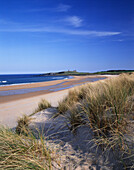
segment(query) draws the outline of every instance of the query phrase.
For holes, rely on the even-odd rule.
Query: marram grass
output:
[[[109,129],[112,124],[112,128],[114,127],[118,128],[119,125],[123,123],[123,126],[127,119],[128,119],[132,116],[134,109],[133,97],[134,93],[134,74],[130,75],[126,75],[124,74],[115,78],[109,79],[102,82],[97,82],[84,85],[80,87],[75,88],[69,92],[69,95],[59,103],[59,105],[58,109],[60,113],[64,113],[68,110],[72,110],[71,108],[77,105],[77,106],[82,109],[77,109],[76,108],[77,112],[83,112],[83,114],[85,114],[89,121],[91,126],[94,126],[98,128],[98,129],[106,127],[105,128],[104,130]],[[73,112],[74,114],[74,110],[73,108]]]
[[[43,99],[38,103],[38,106],[30,116],[29,116],[25,115],[25,114],[21,117],[19,118],[17,122],[16,133],[18,134],[22,134],[27,135],[27,133],[31,133],[29,127],[30,122],[31,118],[32,117],[29,117],[33,115],[36,113],[48,108],[52,106],[51,105],[47,100]]]
[[[124,153],[134,154],[134,150],[130,147],[126,141],[125,134],[131,136],[131,132],[128,131],[129,123],[130,120],[134,120],[134,74],[122,74],[122,75],[109,79],[88,84],[75,88],[69,92],[69,94],[64,100],[59,103],[59,112],[63,114],[68,111],[68,119],[72,125],[76,130],[76,125],[79,126],[85,124],[91,128],[94,133],[95,137],[93,140],[98,146],[101,146],[106,149],[107,148],[114,150],[118,149]],[[134,141],[131,141],[131,145],[133,145]]]
[[[38,104],[38,106],[31,115],[31,116],[38,112],[51,107],[51,105],[46,99],[42,99]]]
[[[63,100],[59,102],[58,109],[59,113],[64,114],[70,107],[71,106],[75,105],[75,104],[84,98],[86,94],[86,90],[85,86],[81,85],[81,87],[76,87],[70,90],[68,96],[63,99]]]
[[[42,136],[40,136],[40,140],[35,139],[35,138],[32,134],[27,136],[21,135],[22,134],[19,135],[9,129],[2,127],[0,127],[0,169],[8,169],[12,170],[17,169],[19,170],[24,169],[37,169],[41,170],[52,169],[53,162],[56,162],[54,156],[54,151],[50,150],[47,146],[46,148],[46,143]]]
[[[30,131],[29,126],[31,118],[29,116],[25,115],[22,116],[22,117],[18,119],[16,128],[16,132],[17,134],[21,134],[28,135],[29,132],[30,134]]]
[[[49,148],[51,147],[46,146],[46,142],[43,135],[39,133],[39,139],[36,139],[33,132],[30,130],[29,125],[31,121],[31,117],[26,115],[23,115],[22,117],[18,119],[16,130],[17,131],[13,131],[10,129],[3,127],[0,126],[0,169],[8,169],[12,170],[17,169],[15,170],[28,169],[35,169],[44,170],[53,169],[53,165],[58,166],[60,166],[59,162],[56,157],[56,152],[53,150]],[[40,111],[47,108],[52,106],[46,100],[42,100],[38,105],[38,107],[36,110],[36,112]]]

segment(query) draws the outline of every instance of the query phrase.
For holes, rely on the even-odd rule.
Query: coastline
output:
[[[45,90],[35,91],[23,94],[9,95],[4,96],[0,96],[0,103],[5,103],[22,99],[30,98],[31,97],[40,96],[46,94],[55,92],[57,86],[60,89],[61,87],[61,90],[58,90],[56,91],[60,91],[66,89],[67,89],[72,86],[82,85],[80,84],[91,82],[87,79],[90,78],[107,78],[107,76],[98,75],[96,76],[75,76],[71,79],[63,80],[59,80],[49,81],[37,83],[24,84],[11,86],[4,86],[0,87],[0,92],[16,90],[27,89],[37,88],[46,87],[46,89]],[[51,90],[47,89],[47,88],[51,86]],[[63,85],[58,85],[61,84]]]
[[[31,81],[29,81],[26,80],[26,83],[25,81],[23,82],[17,82],[19,83],[15,82],[14,83],[14,84],[10,82],[12,84],[3,84],[5,83],[1,84],[0,83],[0,87],[4,87],[8,86],[6,87],[10,86],[8,87],[13,86],[17,86],[21,85],[19,86],[23,85],[32,84],[40,83],[43,82],[41,83],[48,82],[59,80],[66,80],[71,79],[75,76],[65,76],[67,77],[63,76],[52,76],[52,79],[51,76],[50,77],[49,75],[50,79],[40,80],[38,80],[38,76],[36,82],[35,80]],[[6,81],[0,81],[1,82],[7,82],[10,80]],[[46,78],[46,76],[43,77]],[[59,78],[56,78],[57,77]],[[16,79],[17,81],[17,78]]]
[[[10,85],[0,86],[0,91],[8,90],[21,89],[30,88],[41,87],[53,85],[57,83],[57,84],[60,83],[67,81],[70,82],[78,81],[82,79],[91,78],[95,78],[106,77],[109,75],[93,75],[89,76],[73,76],[73,78],[67,79],[58,80],[48,81],[40,82],[32,83],[18,84]]]

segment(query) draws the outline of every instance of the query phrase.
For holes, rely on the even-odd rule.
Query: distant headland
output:
[[[61,75],[70,76],[68,75],[72,76],[76,76],[89,75],[107,75],[105,74],[112,75],[118,75],[122,73],[130,73],[134,72],[134,70],[111,70],[96,72],[92,73],[86,72],[79,72],[75,70],[71,71],[69,70],[67,71],[53,72],[41,74],[38,76],[57,76]]]

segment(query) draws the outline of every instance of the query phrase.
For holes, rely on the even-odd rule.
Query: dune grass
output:
[[[31,118],[29,116],[25,115],[24,115],[18,119],[16,129],[16,133],[18,134],[22,134],[27,135],[30,131],[29,126]]]
[[[29,127],[29,125],[31,121],[31,116],[38,112],[39,112],[50,107],[51,107],[51,105],[47,100],[43,99],[38,103],[38,106],[30,116],[25,115],[25,114],[21,117],[18,119],[16,128],[16,132],[17,134],[21,134],[28,135],[26,134],[31,133]]]
[[[70,106],[74,106],[76,103],[85,98],[86,93],[86,89],[84,85],[79,86],[81,87],[76,87],[69,91],[69,92],[68,96],[63,99],[63,100],[59,102],[58,107],[58,111],[60,114],[64,114],[70,107]]]
[[[95,135],[94,142],[98,145],[104,148],[109,148],[114,150],[117,148],[122,151],[126,153],[133,151],[129,149],[129,147],[125,139],[124,134],[132,134],[128,132],[129,121],[134,119],[134,74],[123,74],[119,76],[114,78],[113,78],[84,85],[80,87],[75,88],[69,92],[69,94],[64,100],[60,102],[58,108],[60,113],[64,114],[68,110],[69,114],[68,118],[72,127],[76,125],[79,126],[83,124],[83,122],[91,128]]]
[[[46,142],[44,139],[43,135],[39,134],[39,138],[38,141],[32,132],[29,127],[29,125],[31,122],[31,117],[26,115],[24,115],[18,119],[16,128],[15,132],[14,132],[7,128],[1,127],[0,128],[0,158],[1,162],[0,165],[0,169],[52,169],[52,159],[54,163],[54,159],[56,160],[52,155],[53,150],[52,152],[47,146],[46,148]],[[40,111],[49,107],[51,107],[50,103],[48,102],[44,99],[43,98],[39,104],[38,103],[38,108],[33,112],[35,113]]]
[[[46,99],[42,99],[38,104],[38,106],[30,116],[31,116],[38,112],[51,107],[51,105]]]
[[[31,122],[31,117],[26,115],[24,115],[18,119],[16,129],[14,132],[9,129],[4,127],[0,127],[0,169],[47,169],[51,169],[53,168],[53,164],[59,166],[60,166],[55,155],[56,155],[54,151],[46,146],[46,141],[44,135],[39,132],[38,136],[38,140],[32,131],[31,129],[30,131],[29,125]],[[38,105],[38,107],[35,111],[35,113],[40,111],[49,107],[51,107],[50,103],[43,99]]]
[[[53,163],[57,161],[55,161],[54,151],[53,151],[46,146],[46,142],[43,137],[43,136],[40,135],[40,140],[35,139],[35,137],[31,134],[30,134],[26,136],[20,134],[20,135],[17,134],[9,129],[2,127],[0,127],[0,169],[45,169],[52,169]]]

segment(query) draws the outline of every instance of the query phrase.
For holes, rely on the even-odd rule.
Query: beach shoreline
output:
[[[94,76],[94,75],[92,76],[75,76],[71,79],[63,80],[58,80],[50,81],[35,83],[26,84],[10,86],[1,86],[0,88],[0,92],[16,90],[26,89],[37,88],[44,87],[55,86],[55,87],[51,88],[51,90],[48,89],[44,90],[37,91],[25,93],[26,94],[18,94],[12,95],[0,96],[0,104],[3,103],[7,103],[9,102],[18,100],[23,99],[39,96],[46,94],[53,93],[55,89],[56,92],[56,87],[64,87],[64,88],[65,89],[61,88],[61,90],[57,90],[58,91],[60,91],[68,88],[68,87],[80,85],[84,83],[86,83],[91,82],[87,79],[90,78],[107,78],[107,76],[100,75]],[[61,84],[62,84],[62,86],[58,85]]]
[[[89,76],[73,76],[73,78],[67,79],[58,80],[48,81],[40,82],[32,83],[28,83],[22,84],[24,83],[20,84],[10,85],[0,86],[0,91],[10,90],[19,89],[31,88],[38,87],[48,86],[64,82],[68,81],[69,82],[75,81],[88,78],[97,78],[106,77],[109,75],[104,76],[106,75],[93,75]]]

